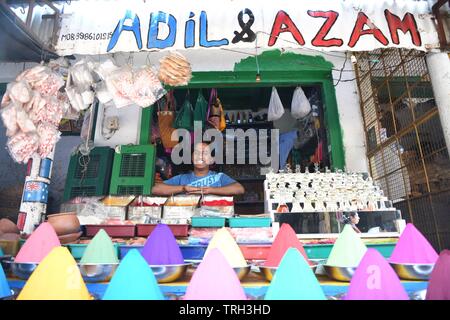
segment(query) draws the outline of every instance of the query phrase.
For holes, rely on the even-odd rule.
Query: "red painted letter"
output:
[[[348,45],[353,48],[356,44],[362,35],[372,34],[379,42],[386,46],[389,42],[387,38],[383,34],[380,29],[375,26],[363,12],[359,12],[356,23],[349,41]],[[365,30],[363,29],[366,24],[370,29]]]
[[[404,33],[410,32],[413,44],[417,46],[421,46],[422,42],[421,41],[420,33],[418,31],[416,22],[413,14],[409,13],[405,13],[403,20],[402,20],[397,16],[386,9],[384,12],[389,28],[391,36],[392,42],[397,45],[400,43],[398,34],[398,30],[400,30]]]
[[[283,32],[290,32],[293,36],[296,41],[301,45],[305,45],[305,42],[302,35],[294,23],[286,12],[281,10],[277,13],[272,29],[271,34],[269,39],[268,46],[273,46],[276,42],[279,35]]]
[[[325,22],[312,41],[312,45],[319,47],[330,47],[335,46],[339,47],[343,45],[343,40],[338,38],[326,39],[325,38],[336,21],[340,13],[333,11],[314,11],[308,10],[308,14],[312,17],[319,17],[326,18]]]

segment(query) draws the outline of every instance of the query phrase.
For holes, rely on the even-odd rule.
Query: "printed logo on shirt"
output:
[[[220,186],[220,181],[221,175],[220,173],[218,174],[209,175],[205,177],[204,177],[190,183],[191,186],[198,187],[216,186]]]

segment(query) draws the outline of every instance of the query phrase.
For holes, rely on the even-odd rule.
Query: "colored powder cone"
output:
[[[2,265],[0,263],[0,299],[3,298],[7,297],[12,295],[11,290],[5,275]]]
[[[288,223],[283,223],[271,247],[266,260],[264,266],[271,267],[278,267],[283,257],[286,253],[289,248],[296,248],[303,256],[309,265],[312,265],[307,256],[303,246],[297,237],[296,233]]]
[[[375,249],[368,249],[355,272],[351,280],[345,300],[410,300],[396,273],[383,256]]]
[[[450,250],[445,250],[441,252],[441,253],[434,267],[429,280],[426,296],[426,300],[450,300]]]
[[[17,300],[91,300],[92,298],[89,293],[83,280],[76,262],[66,247],[56,247],[41,261],[39,265],[29,278],[19,295]]]
[[[243,267],[247,266],[247,263],[243,255],[241,250],[232,236],[226,228],[221,228],[215,233],[210,242],[205,253],[205,255],[215,248],[219,249],[232,268]]]
[[[20,250],[15,258],[15,262],[28,263],[39,263],[56,247],[60,247],[61,245],[58,237],[54,229],[50,223],[46,222],[40,225],[30,236],[24,244]]]
[[[336,241],[331,251],[327,261],[327,265],[331,266],[346,267],[357,267],[367,250],[366,246],[350,225],[346,224]]]
[[[425,264],[434,263],[438,260],[438,255],[426,238],[416,228],[412,223],[408,223],[401,235],[393,251],[389,260],[390,262],[395,263],[414,264],[412,263]]]
[[[146,260],[141,255],[137,249],[132,249],[121,262],[109,284],[102,299],[105,300],[164,300],[164,297],[159,287],[156,279]]]
[[[88,245],[80,261],[80,264],[113,264],[119,262],[114,246],[108,234],[102,229],[95,235],[95,236]]]
[[[158,224],[152,232],[148,238],[145,244],[141,253],[149,265],[171,265],[184,264],[184,259],[181,251],[171,230],[168,225],[162,224]]]
[[[1,247],[0,248],[0,257],[4,256],[4,253]]]
[[[307,262],[299,251],[295,248],[289,248],[281,261],[272,281],[266,293],[265,300],[327,300],[318,281]]]
[[[184,300],[247,300],[245,293],[235,272],[219,249],[215,248],[206,253],[202,262],[197,268],[186,290]]]

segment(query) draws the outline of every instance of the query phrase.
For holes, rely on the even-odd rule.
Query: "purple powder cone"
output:
[[[435,265],[431,274],[427,290],[426,300],[450,300],[450,250],[445,250],[441,252],[441,253]]]
[[[168,226],[164,224],[158,224],[149,236],[141,253],[142,255],[149,265],[169,265],[184,264],[184,260],[180,249],[172,232]]]

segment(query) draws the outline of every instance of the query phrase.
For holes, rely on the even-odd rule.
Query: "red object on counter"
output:
[[[211,201],[204,201],[203,200],[202,205],[207,206],[232,206],[235,204],[231,201],[223,200],[213,200]]]
[[[95,236],[100,229],[104,229],[107,234],[111,237],[134,237],[135,235],[136,228],[134,224],[132,225],[126,224],[128,225],[116,225],[104,224],[102,225],[85,225],[86,229],[86,235],[87,237],[91,237]]]
[[[173,225],[168,225],[172,232],[175,237],[186,237],[188,236],[188,232],[189,226],[188,224],[171,224]],[[150,235],[154,228],[156,228],[157,224],[138,224],[136,225],[137,231],[137,236],[140,237],[146,237]]]

